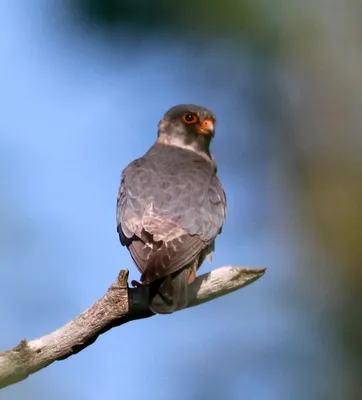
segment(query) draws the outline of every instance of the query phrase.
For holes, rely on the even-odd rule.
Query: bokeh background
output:
[[[115,219],[115,204],[121,170],[133,159],[142,155],[154,141],[158,122],[169,107],[184,102],[204,105],[216,112],[218,123],[213,149],[228,198],[228,220],[218,241],[213,265],[204,264],[204,271],[223,265],[265,266],[269,270],[261,280],[244,289],[201,306],[169,316],[158,316],[113,329],[80,354],[53,365],[23,381],[0,392],[0,400],[127,399],[187,400],[210,399],[282,400],[299,399],[362,399],[362,30],[362,4],[354,0],[335,1],[311,0],[187,0],[183,1],[145,0],[1,0],[0,5],[0,342],[1,351],[13,347],[23,338],[34,338],[50,332],[77,315],[104,293],[121,268],[128,267],[134,280],[139,277],[126,251],[118,242]]]

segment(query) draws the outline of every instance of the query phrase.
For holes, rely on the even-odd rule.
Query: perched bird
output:
[[[226,217],[226,197],[217,173],[216,163],[210,151],[210,143],[214,135],[215,116],[207,109],[194,105],[178,105],[166,112],[158,127],[158,136],[155,143],[144,156],[130,163],[123,171],[117,201],[117,228],[122,245],[126,246],[141,274],[141,283],[150,285],[150,308],[153,312],[162,314],[169,313],[186,306],[188,302],[188,286],[195,278],[196,272],[206,257],[212,257],[215,238],[220,233]]]

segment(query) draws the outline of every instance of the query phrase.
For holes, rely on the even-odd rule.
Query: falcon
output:
[[[198,269],[206,258],[211,260],[216,236],[220,234],[226,217],[226,197],[217,173],[217,166],[214,158],[210,151],[210,144],[214,135],[215,117],[213,113],[205,108],[194,105],[177,105],[166,112],[158,127],[157,140],[144,156],[133,161],[123,170],[117,201],[117,230],[122,245],[127,247],[134,262],[141,273],[141,285],[149,285],[150,289],[149,307],[154,313],[167,314],[186,307],[188,303],[188,285],[194,281]]]

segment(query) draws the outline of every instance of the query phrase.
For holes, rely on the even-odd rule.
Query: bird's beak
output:
[[[203,121],[202,121],[197,129],[198,133],[202,134],[203,135],[211,135],[211,137],[214,133],[214,123],[211,119],[207,119]]]

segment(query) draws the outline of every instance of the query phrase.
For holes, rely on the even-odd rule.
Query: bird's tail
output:
[[[185,268],[157,281],[153,282],[150,287],[150,308],[154,313],[161,314],[166,314],[174,312],[175,310],[185,308],[188,302],[188,297],[187,293],[190,273],[190,269],[186,267]]]

